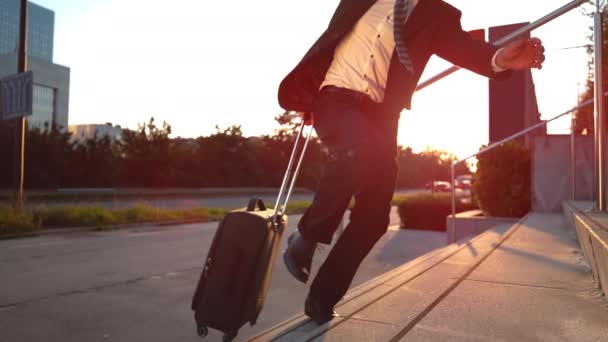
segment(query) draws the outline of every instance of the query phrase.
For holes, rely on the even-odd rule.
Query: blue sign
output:
[[[7,120],[32,115],[33,108],[33,87],[34,83],[32,70],[27,72],[13,75],[0,79],[0,120]]]

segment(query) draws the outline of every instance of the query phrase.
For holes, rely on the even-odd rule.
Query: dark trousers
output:
[[[311,286],[310,294],[320,299],[322,304],[332,307],[345,295],[359,266],[365,257],[387,229],[397,173],[397,144],[398,114],[382,113],[376,105],[364,95],[349,90],[333,87],[325,88],[321,92],[315,107],[314,116],[315,120],[314,127],[323,144],[329,149],[330,157],[312,203],[300,222],[299,231],[306,240],[329,244],[352,198],[356,200],[350,214],[350,222],[334,246],[318,272]]]

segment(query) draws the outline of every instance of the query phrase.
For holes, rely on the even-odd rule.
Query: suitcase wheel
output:
[[[197,326],[197,331],[198,335],[202,338],[205,338],[208,334],[208,328],[205,326]]]
[[[237,332],[231,332],[224,334],[222,340],[224,342],[231,342],[236,338],[237,334]]]

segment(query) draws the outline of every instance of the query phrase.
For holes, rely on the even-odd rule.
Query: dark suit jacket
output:
[[[385,98],[382,104],[383,111],[390,113],[399,113],[404,107],[410,109],[412,96],[422,73],[431,55],[435,54],[457,65],[482,75],[494,78],[508,78],[508,72],[494,73],[491,66],[491,60],[497,49],[486,42],[473,40],[462,28],[460,23],[461,11],[441,0],[420,0],[406,23],[404,38],[407,42],[409,53],[415,69],[415,75],[409,74],[399,61],[395,51],[391,60],[385,93]],[[333,58],[335,48],[373,4],[377,0],[341,0],[333,16],[327,29],[310,49],[296,67],[282,82],[279,89],[279,104],[286,110],[309,112],[313,110],[313,104]]]

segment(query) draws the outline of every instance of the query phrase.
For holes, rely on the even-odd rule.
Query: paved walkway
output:
[[[608,341],[608,307],[604,298],[599,296],[594,289],[589,269],[583,258],[563,215],[532,213],[515,226],[504,225],[496,227],[472,240],[449,246],[417,259],[351,291],[337,309],[342,316],[319,328],[302,316],[296,317],[259,336],[251,341]]]

